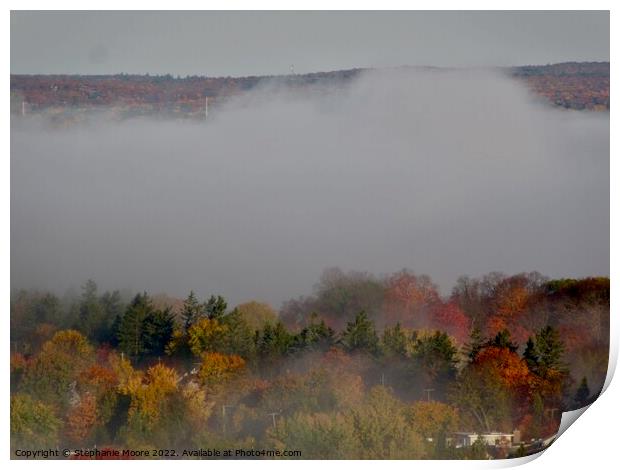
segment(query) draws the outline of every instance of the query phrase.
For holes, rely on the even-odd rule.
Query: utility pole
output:
[[[276,425],[276,421],[275,416],[281,414],[278,412],[271,412],[273,413],[268,413],[267,416],[271,416],[272,417],[272,421],[274,429],[275,429]]]
[[[427,393],[427,401],[431,402],[429,401],[431,401],[430,397],[431,393],[432,392],[436,390],[431,388],[427,388],[422,390]]]
[[[383,372],[381,375],[381,384],[384,388],[385,386],[385,375]]]
[[[208,119],[208,104],[209,99],[208,96],[205,96],[205,120]]]

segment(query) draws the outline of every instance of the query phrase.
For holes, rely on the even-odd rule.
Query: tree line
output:
[[[145,447],[273,448],[302,450],[302,458],[473,458],[477,455],[500,457],[512,455],[509,446],[492,449],[481,444],[465,449],[456,449],[449,438],[456,431],[519,433],[524,440],[546,437],[557,431],[561,411],[583,406],[596,398],[597,390],[571,359],[587,347],[589,360],[597,360],[597,350],[606,348],[609,282],[604,279],[548,280],[532,276],[493,276],[476,280],[462,278],[448,300],[440,297],[429,279],[403,271],[381,282],[372,276],[332,271],[325,273],[313,296],[286,304],[280,313],[256,301],[229,308],[224,297],[214,295],[202,301],[192,291],[183,302],[163,302],[142,292],[125,300],[119,291],[99,293],[95,282],[87,281],[79,298],[69,302],[50,293],[16,292],[11,303],[11,446],[76,446]],[[601,329],[590,328],[587,340],[576,341],[570,334],[572,325],[584,314]],[[545,318],[534,331],[518,328],[535,313]]]

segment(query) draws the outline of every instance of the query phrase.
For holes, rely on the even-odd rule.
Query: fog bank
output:
[[[14,121],[11,132],[11,287],[37,287],[60,291],[93,278],[103,288],[128,288],[184,296],[192,289],[202,296],[217,292],[235,303],[257,298],[279,306],[283,300],[310,292],[323,269],[330,266],[379,274],[406,268],[430,275],[447,293],[459,274],[477,275],[496,270],[512,273],[537,270],[553,278],[609,274],[609,114],[561,111],[533,102],[527,92],[510,79],[484,72],[422,72],[404,71],[368,72],[344,89],[309,94],[265,87],[212,111],[207,122],[132,120],[119,123],[101,120],[65,129],[50,129],[36,120]]]

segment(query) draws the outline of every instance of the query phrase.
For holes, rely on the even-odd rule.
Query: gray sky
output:
[[[403,65],[472,66],[541,64],[566,61],[609,60],[609,12],[11,12],[11,73],[76,73],[83,74],[138,73],[223,76],[286,74],[293,63],[297,73],[358,67],[383,67]]]

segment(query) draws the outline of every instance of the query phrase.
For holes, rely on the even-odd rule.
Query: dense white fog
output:
[[[34,118],[13,120],[11,135],[11,288],[34,287],[62,291],[92,278],[103,288],[127,288],[184,297],[192,288],[201,295],[222,294],[234,304],[251,298],[267,301],[278,307],[283,300],[310,292],[323,269],[332,266],[381,274],[405,268],[430,275],[447,294],[458,275],[479,275],[493,270],[511,273],[537,270],[553,278],[609,274],[609,114],[558,110],[534,101],[525,89],[509,78],[485,72],[402,71],[369,72],[346,87],[310,94],[265,87],[211,111],[208,122],[101,119],[63,129],[53,129]]]

